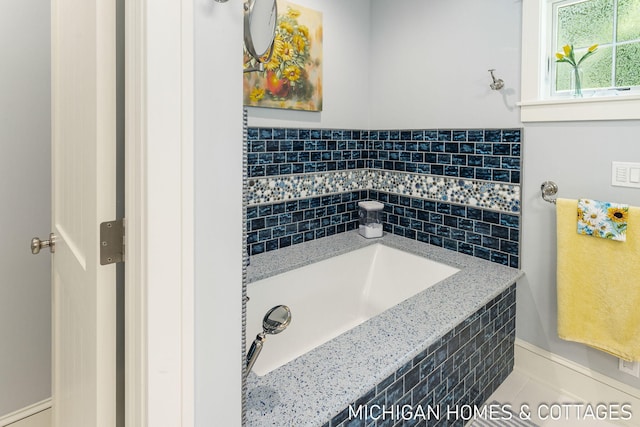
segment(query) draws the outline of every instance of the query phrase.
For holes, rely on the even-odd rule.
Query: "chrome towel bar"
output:
[[[556,204],[556,198],[554,197],[558,191],[558,187],[556,183],[552,181],[544,181],[541,186],[541,191],[543,200],[550,203]]]

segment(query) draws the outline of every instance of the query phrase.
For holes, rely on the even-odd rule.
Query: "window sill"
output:
[[[586,121],[601,120],[627,120],[640,119],[640,95],[625,95],[623,96],[597,97],[574,99],[576,98],[535,100],[523,101],[517,104],[521,107],[521,122],[528,122]]]

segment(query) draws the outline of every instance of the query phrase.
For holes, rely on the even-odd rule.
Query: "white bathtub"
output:
[[[252,369],[258,376],[262,376],[350,329],[458,272],[456,268],[380,244],[375,244],[357,250],[249,284],[247,290],[250,300],[247,304],[247,348],[262,329],[262,318],[271,307],[281,304],[289,306],[292,313],[292,322],[285,331],[277,335],[268,335],[262,351]]]

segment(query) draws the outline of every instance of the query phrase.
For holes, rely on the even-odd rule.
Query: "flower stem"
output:
[[[573,92],[574,97],[582,97],[581,82],[580,74],[580,70],[578,66],[573,67],[574,79],[574,94]]]

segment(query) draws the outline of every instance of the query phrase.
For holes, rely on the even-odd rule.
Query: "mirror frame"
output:
[[[267,63],[271,60],[273,53],[273,46],[275,38],[278,15],[278,11],[277,0],[273,0],[273,6],[269,15],[270,16],[254,16],[254,6],[258,0],[248,0],[244,5],[244,43],[248,52],[258,64],[258,67],[246,68],[245,67],[244,72],[258,71],[264,71],[263,63]],[[263,19],[270,19],[275,16],[271,38],[267,49],[263,52],[256,52],[253,38],[251,28],[254,18]],[[267,61],[262,61],[261,58],[268,53]]]

